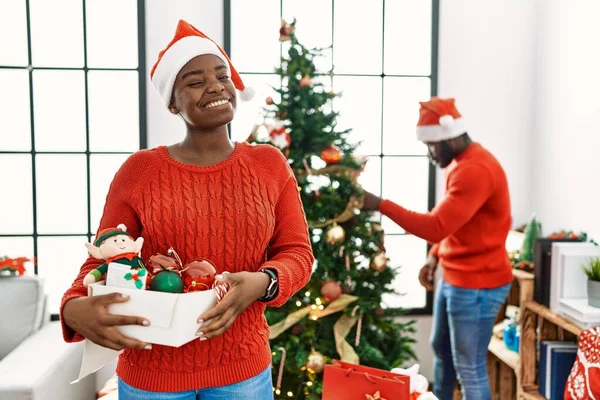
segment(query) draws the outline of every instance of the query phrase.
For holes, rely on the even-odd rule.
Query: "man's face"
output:
[[[443,141],[439,142],[425,142],[428,149],[428,155],[431,163],[441,168],[446,168],[452,161],[455,158],[456,154],[455,152],[447,141]]]

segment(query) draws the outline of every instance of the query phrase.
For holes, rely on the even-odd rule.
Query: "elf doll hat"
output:
[[[229,68],[232,81],[236,89],[240,91],[240,98],[244,101],[250,101],[254,95],[254,91],[251,88],[245,87],[240,76],[234,67],[226,53],[211,39],[203,33],[184,20],[180,20],[177,27],[174,37],[164,50],[159,53],[158,59],[151,71],[150,76],[153,83],[161,96],[166,107],[170,104],[174,84],[178,73],[188,62],[197,56],[202,55],[211,54],[220,58]]]
[[[455,106],[455,99],[451,98],[445,99],[433,96],[428,102],[420,102],[420,111],[419,120],[417,124],[417,137],[419,141],[426,142],[438,142],[455,138],[467,132],[466,126],[462,117]]]
[[[127,227],[123,224],[119,224],[117,227],[113,227],[104,229],[98,232],[97,238],[94,243],[95,246],[98,247],[107,239],[114,236],[123,235],[132,236],[126,231]]]

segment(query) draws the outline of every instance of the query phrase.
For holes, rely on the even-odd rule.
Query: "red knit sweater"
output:
[[[123,165],[116,175],[108,193],[100,229],[124,223],[133,237],[145,237],[141,258],[148,260],[152,254],[165,253],[171,245],[186,263],[200,257],[206,257],[215,263],[219,272],[255,271],[264,266],[277,269],[280,287],[278,297],[268,304],[255,302],[243,312],[224,335],[205,341],[195,340],[178,348],[156,345],[150,350],[125,350],[118,359],[117,374],[127,383],[137,388],[150,391],[182,391],[232,384],[255,376],[270,366],[269,328],[264,315],[265,305],[280,306],[309,281],[314,260],[308,234],[308,227],[298,191],[297,183],[287,162],[279,150],[268,145],[237,144],[231,156],[219,164],[203,167],[183,164],[170,157],[166,147],[136,152]],[[87,292],[82,283],[83,277],[101,262],[90,257],[82,266],[78,277],[63,297],[61,311],[67,301],[76,297],[85,296]],[[63,323],[64,338],[68,343],[84,339]]]
[[[380,211],[409,232],[434,244],[430,252],[437,256],[443,268],[443,277],[445,281],[455,286],[467,288],[494,288],[510,283],[513,278],[505,243],[511,223],[511,214],[508,184],[504,170],[494,156],[477,143],[473,143],[446,168],[446,196],[430,213],[422,214],[410,211],[387,200],[382,201]]]

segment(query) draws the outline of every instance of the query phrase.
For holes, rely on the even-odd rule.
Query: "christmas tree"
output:
[[[264,139],[257,128],[249,138],[250,142],[267,142],[279,148],[287,157],[299,184],[299,190],[309,225],[316,262],[314,272],[308,285],[281,308],[269,308],[266,316],[271,328],[271,346],[273,350],[273,377],[276,398],[321,399],[323,364],[337,359],[387,370],[405,364],[415,358],[412,348],[413,322],[399,323],[395,319],[403,310],[382,308],[382,295],[396,293],[390,285],[398,272],[388,264],[384,244],[384,233],[378,220],[372,213],[360,212],[362,191],[357,180],[367,161],[352,154],[357,147],[346,140],[349,131],[337,131],[336,126],[337,113],[332,110],[332,100],[339,95],[328,90],[317,80],[331,76],[331,70],[321,75],[315,68],[314,59],[322,54],[323,49],[308,49],[298,42],[294,32],[295,21],[290,25],[283,21],[279,36],[288,50],[277,71],[281,77],[281,89],[275,89],[281,99],[266,98]]]
[[[524,234],[525,235],[524,240],[522,246],[520,257],[521,259],[530,263],[533,263],[534,259],[535,244],[537,240],[541,234],[541,224],[534,215],[526,226]]]

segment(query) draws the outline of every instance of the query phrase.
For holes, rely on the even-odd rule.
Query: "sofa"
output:
[[[0,277],[0,399],[5,400],[79,400],[96,399],[98,390],[114,372],[114,363],[75,384],[71,384],[78,376],[83,350],[83,343],[69,344],[63,342],[60,321],[51,321],[45,307],[47,303],[42,279],[36,276],[22,276],[18,277]]]

